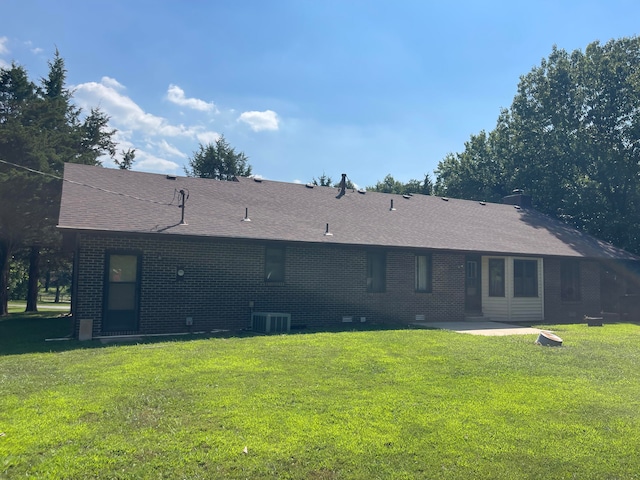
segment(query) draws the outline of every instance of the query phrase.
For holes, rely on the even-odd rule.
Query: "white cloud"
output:
[[[8,37],[4,36],[0,38],[0,55],[5,55],[9,53],[10,53],[10,51],[7,45],[8,43]]]
[[[252,130],[258,132],[258,131],[269,130],[273,131],[279,129],[279,120],[276,112],[271,110],[267,110],[262,112],[258,111],[250,111],[242,113],[237,120],[248,124]]]
[[[205,144],[214,143],[220,138],[220,134],[216,132],[210,131],[204,131],[206,132],[201,132],[196,135],[196,137],[200,143]]]
[[[193,98],[186,98],[185,93],[179,86],[171,84],[170,85],[167,92],[167,99],[171,102],[176,104],[182,106],[201,111],[209,112],[210,111],[217,113],[216,105],[212,102],[205,102],[204,100]]]
[[[169,155],[176,157],[183,158],[187,158],[187,155],[175,147],[169,144],[166,140],[162,139],[158,146],[161,150]]]
[[[33,54],[38,55],[45,51],[42,48],[33,46],[33,42],[29,40],[30,41],[25,41],[24,44]]]
[[[74,87],[74,98],[81,108],[88,110],[96,104],[111,117],[111,123],[117,128],[128,128],[135,131],[141,131],[151,136],[186,137],[194,138],[202,129],[201,127],[186,127],[182,125],[172,125],[165,118],[144,112],[131,98],[118,92],[113,86],[114,82],[121,86],[118,82],[106,76],[100,83],[94,82],[83,83]]]
[[[117,80],[107,76],[103,76],[101,80],[101,84],[109,88],[112,88],[116,90],[124,90],[125,88],[122,84],[117,81]]]
[[[144,152],[138,158],[138,153],[136,150],[136,158],[133,167],[134,170],[138,170],[161,173],[170,172],[174,172],[180,168],[180,165],[174,162],[166,160]]]

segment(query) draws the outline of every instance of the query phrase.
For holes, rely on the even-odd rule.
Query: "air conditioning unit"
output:
[[[291,323],[291,315],[286,313],[273,313],[253,312],[251,316],[251,330],[262,333],[287,333],[290,331]]]

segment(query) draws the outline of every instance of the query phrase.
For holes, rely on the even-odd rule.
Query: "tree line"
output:
[[[500,113],[496,126],[492,131],[471,135],[462,152],[448,155],[437,166],[435,190],[440,195],[478,200],[497,201],[514,189],[523,189],[533,197],[534,205],[538,210],[622,248],[640,255],[640,37],[590,43],[586,49],[571,52],[555,47],[547,58],[521,78],[511,106]]]

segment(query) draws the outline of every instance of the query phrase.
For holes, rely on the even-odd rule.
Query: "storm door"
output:
[[[465,274],[465,311],[468,313],[478,314],[482,312],[481,285],[481,257],[477,255],[466,255],[465,266],[466,269]]]
[[[106,262],[104,313],[102,330],[106,332],[133,331],[138,331],[138,313],[140,285],[140,270],[141,260],[140,255],[107,253]]]

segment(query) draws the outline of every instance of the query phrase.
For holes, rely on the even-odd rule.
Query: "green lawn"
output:
[[[39,301],[37,305],[39,312],[53,312],[68,313],[70,310],[70,304],[66,302],[55,303],[51,301]],[[26,305],[26,301],[10,301],[8,304],[8,309],[10,313],[21,313],[25,311]]]
[[[40,341],[46,336],[65,336],[69,319],[13,316],[0,321],[0,478],[184,478],[363,479],[386,478],[576,478],[581,479],[640,478],[640,327],[626,323],[598,328],[576,325],[551,327],[565,340],[562,349],[534,345],[535,336],[484,337],[429,330],[390,330],[217,338],[196,338],[131,345]]]

